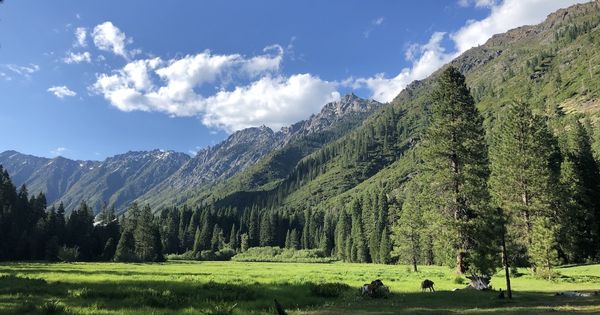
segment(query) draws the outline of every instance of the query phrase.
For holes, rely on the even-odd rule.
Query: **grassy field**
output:
[[[586,314],[600,314],[600,296],[584,297],[571,297],[553,296],[557,291],[600,291],[600,265],[568,267],[557,269],[561,276],[553,281],[539,280],[522,269],[523,275],[512,280],[516,297],[511,301],[497,299],[497,292],[477,292],[466,289],[452,293],[451,289],[465,286],[456,283],[451,270],[444,267],[422,267],[419,273],[409,272],[406,266],[396,266],[336,263],[326,264],[217,262],[188,262],[184,261],[159,264],[82,263],[63,264],[29,263],[0,263],[0,314],[227,314],[227,310],[233,308],[233,314],[274,314],[273,298],[277,299],[292,314],[360,314],[367,313],[390,314],[559,314],[563,313]],[[381,279],[393,292],[388,299],[374,299],[359,297],[358,286],[375,279]],[[419,282],[426,278],[434,280],[438,293],[420,293]],[[313,283],[335,283],[348,284],[337,290],[317,292]],[[496,275],[492,281],[495,288],[504,287],[502,275]]]

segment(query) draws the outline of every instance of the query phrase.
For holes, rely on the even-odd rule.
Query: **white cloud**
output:
[[[455,56],[452,54],[448,54],[440,44],[446,34],[442,32],[436,32],[431,37],[428,43],[424,45],[411,45],[407,52],[406,58],[413,61],[412,66],[402,69],[400,73],[392,78],[386,78],[385,74],[381,73],[369,78],[359,78],[354,81],[354,88],[366,87],[372,92],[371,97],[376,100],[383,102],[389,102],[410,83],[415,80],[424,79],[433,72],[444,64],[450,61]],[[418,59],[414,56],[420,55]]]
[[[498,2],[495,0],[459,0],[458,2],[459,6],[466,7],[473,5],[476,7],[481,8],[488,8],[493,6]]]
[[[273,128],[279,128],[305,118],[319,110],[322,105],[339,97],[336,83],[325,81],[309,74],[299,74],[286,77],[277,74],[283,58],[284,50],[279,44],[265,47],[263,55],[248,57],[237,54],[224,55],[212,54],[209,50],[199,53],[165,61],[158,57],[151,59],[141,59],[130,62],[122,68],[111,73],[98,75],[96,82],[90,89],[104,97],[115,107],[123,111],[144,111],[161,112],[174,116],[198,116],[205,125],[222,129],[230,132],[251,126],[266,125]],[[218,92],[210,92],[210,87],[221,87]],[[228,89],[229,84],[239,83]]]
[[[283,58],[284,50],[280,45],[273,45],[264,47],[263,52],[268,53],[274,53],[271,55],[264,55],[256,56],[244,61],[242,66],[243,70],[251,76],[256,76],[266,72],[271,72],[278,71]]]
[[[57,148],[50,150],[50,152],[52,155],[53,156],[59,156],[63,154],[64,152],[68,151],[68,149],[64,147],[57,147]]]
[[[231,91],[221,91],[214,95],[200,101],[204,108],[202,122],[208,126],[221,128],[229,132],[253,126],[265,125],[273,129],[277,129],[306,118],[311,114],[319,111],[325,103],[339,99],[340,95],[337,91],[337,83],[325,81],[309,74],[297,74],[289,77],[273,77],[267,76],[246,86],[240,86]]]
[[[66,97],[72,97],[77,95],[77,93],[71,90],[66,86],[53,86],[49,88],[48,87],[47,91],[53,94],[57,97],[61,99],[65,98]]]
[[[66,64],[71,64],[75,63],[76,64],[84,62],[89,63],[91,62],[91,55],[90,53],[86,51],[87,52],[78,53],[68,52],[66,57],[64,59],[63,57],[63,62],[68,63]]]
[[[36,72],[40,70],[40,67],[36,64],[32,64],[31,62],[31,64],[24,66],[13,64],[7,64],[3,65],[3,66],[14,74],[21,76],[25,78],[30,78],[31,75]]]
[[[104,51],[108,51],[112,52],[117,55],[121,56],[128,60],[129,57],[129,53],[126,49],[126,45],[132,42],[132,40],[127,38],[125,34],[121,30],[115,26],[109,21],[107,21],[94,27],[91,35],[94,43],[97,48]]]
[[[382,102],[390,102],[406,85],[415,80],[423,79],[448,62],[470,48],[483,44],[494,34],[502,33],[518,26],[541,23],[547,15],[559,9],[578,3],[590,2],[587,0],[505,0],[500,3],[488,0],[465,0],[464,5],[473,3],[477,6],[483,6],[490,7],[490,14],[484,19],[477,21],[469,21],[458,31],[449,35],[454,45],[454,50],[449,52],[445,51],[442,45],[442,41],[447,35],[443,32],[435,32],[431,37],[428,43],[424,45],[413,44],[409,46],[405,54],[406,59],[412,61],[411,67],[403,68],[399,74],[394,77],[390,78],[381,73],[369,78],[359,78],[353,81],[354,88],[365,87],[371,90],[371,97]]]
[[[540,23],[551,13],[559,9],[578,3],[590,2],[588,0],[505,0],[501,4],[491,4],[491,12],[489,16],[479,21],[470,21],[458,31],[450,36],[455,44],[458,52],[463,52],[471,48],[485,43],[492,35],[505,32],[516,27]]]
[[[75,30],[75,40],[76,40],[73,46],[76,47],[86,47],[87,45],[86,38],[87,40],[87,31],[85,27],[77,27]]]

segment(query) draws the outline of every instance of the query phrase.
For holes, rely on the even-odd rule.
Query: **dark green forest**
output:
[[[511,266],[528,266],[547,271],[557,264],[593,262],[600,258],[600,173],[592,148],[593,129],[588,121],[567,116],[555,121],[534,113],[527,103],[516,101],[507,105],[493,128],[486,132],[484,122],[462,74],[455,67],[447,67],[436,80],[433,91],[428,95],[429,117],[419,144],[412,146],[394,141],[406,128],[393,119],[399,115],[393,109],[368,132],[354,135],[352,142],[338,142],[301,162],[290,176],[274,190],[264,194],[250,194],[244,199],[230,197],[195,207],[182,206],[161,209],[156,216],[150,207],[132,204],[126,214],[117,218],[113,209],[105,207],[96,219],[85,202],[66,219],[62,205],[48,210],[44,194],[29,195],[26,187],[14,188],[7,171],[2,171],[0,198],[3,210],[0,217],[2,260],[163,261],[168,254],[177,254],[190,259],[225,260],[252,247],[273,246],[294,249],[318,249],[322,255],[349,262],[393,263],[434,264],[455,266],[457,273],[479,272],[488,274],[500,265],[500,235],[506,230]],[[344,169],[368,161],[368,167],[361,166],[361,176],[369,177],[373,171],[404,150],[411,157],[416,169],[404,179],[402,194],[393,199],[385,188],[354,195],[344,202],[326,209],[317,206],[294,209],[281,203],[281,197],[322,173],[328,159],[341,155]]]
[[[315,255],[350,262],[412,265],[416,271],[419,265],[448,265],[460,273],[490,274],[502,265],[500,240],[506,238],[508,264],[545,272],[560,264],[600,262],[600,214],[599,125],[600,67],[600,14],[595,3],[573,7],[561,20],[556,12],[543,24],[492,37],[489,42],[464,53],[425,80],[413,82],[392,101],[347,128],[338,125],[334,131],[294,142],[224,182],[206,187],[187,199],[168,191],[172,205],[151,207],[142,202],[131,204],[125,213],[106,205],[98,215],[84,202],[67,217],[63,205],[48,207],[43,193],[29,195],[26,187],[16,188],[5,170],[0,171],[0,260],[162,261],[167,257],[177,259],[226,260],[253,247],[276,247],[309,251]]]

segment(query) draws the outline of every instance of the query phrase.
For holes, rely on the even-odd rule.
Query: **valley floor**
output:
[[[420,272],[414,274],[405,266],[333,263],[327,264],[214,262],[192,262],[182,261],[155,264],[89,263],[0,263],[0,314],[226,314],[231,308],[234,314],[275,314],[273,299],[277,299],[290,314],[553,314],[600,314],[600,296],[582,297],[553,296],[558,291],[574,291],[589,292],[600,291],[600,265],[591,265],[559,268],[560,277],[551,281],[536,279],[525,270],[521,276],[513,279],[514,300],[499,300],[496,292],[450,291],[465,284],[456,284],[452,270],[444,267],[422,267]],[[386,299],[372,299],[359,297],[358,290],[361,284],[380,278],[391,289],[392,295]],[[350,286],[337,297],[324,297],[314,293],[313,283],[344,283]],[[424,278],[434,280],[438,293],[421,293],[419,285]],[[504,288],[503,275],[496,275],[493,280],[494,288]]]

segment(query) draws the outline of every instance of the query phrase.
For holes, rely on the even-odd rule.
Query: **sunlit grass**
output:
[[[422,267],[418,273],[411,272],[407,266],[333,263],[329,264],[216,262],[191,262],[181,261],[159,264],[77,263],[62,264],[30,263],[0,263],[0,314],[43,314],[43,306],[63,308],[68,314],[199,314],[233,307],[236,314],[274,314],[273,299],[277,299],[291,313],[309,314],[370,313],[394,314],[399,313],[465,313],[469,314],[578,313],[600,313],[600,296],[571,298],[553,296],[558,291],[600,291],[600,265],[593,265],[559,268],[560,277],[553,281],[538,279],[523,268],[523,275],[512,280],[516,298],[511,301],[497,299],[497,292],[451,291],[465,286],[456,283],[452,269],[436,266]],[[359,297],[358,290],[360,285],[379,278],[391,289],[392,295],[389,299],[372,300]],[[315,296],[311,291],[312,283],[346,283],[351,289],[341,286],[339,297]],[[420,293],[420,282],[425,278],[433,280],[438,293]],[[504,288],[504,275],[498,273],[493,280],[493,288]]]

